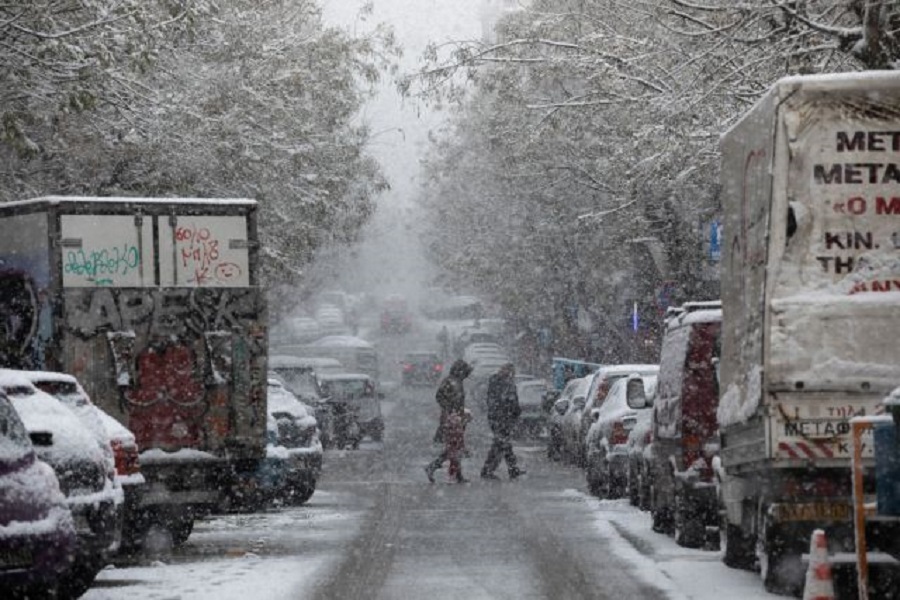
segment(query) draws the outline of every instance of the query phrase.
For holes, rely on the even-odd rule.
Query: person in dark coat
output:
[[[472,370],[471,366],[462,359],[455,361],[451,367],[447,378],[442,381],[436,393],[436,400],[441,409],[441,421],[439,425],[440,440],[443,441],[447,424],[447,418],[451,413],[462,417],[465,410],[465,400],[464,379],[468,377]],[[448,459],[446,446],[438,456],[424,468],[430,482],[434,483],[434,472],[441,468],[444,462]],[[457,478],[462,481],[461,473]]]
[[[521,413],[515,382],[515,371],[512,364],[508,363],[500,368],[498,372],[490,377],[486,395],[488,421],[493,435],[493,442],[481,472],[481,477],[485,479],[499,479],[494,473],[502,460],[506,461],[510,479],[515,479],[526,472],[518,468],[517,459],[514,453],[510,439]]]

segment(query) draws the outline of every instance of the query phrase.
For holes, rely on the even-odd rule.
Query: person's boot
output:
[[[481,478],[487,480],[495,480],[493,481],[500,480],[498,476],[490,472],[483,470],[482,471],[480,475]]]
[[[429,482],[433,484],[435,481],[434,474],[435,470],[434,465],[430,463],[423,468],[425,472]]]
[[[518,468],[514,468],[509,470],[509,476],[510,480],[514,480],[518,478],[519,476],[527,474],[526,473],[526,471]]]
[[[456,482],[460,484],[465,483],[469,483],[469,480],[464,477],[460,472],[456,477]]]

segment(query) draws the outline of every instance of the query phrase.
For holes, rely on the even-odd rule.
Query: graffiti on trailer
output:
[[[86,251],[82,249],[66,251],[63,263],[64,273],[86,278],[98,285],[113,285],[116,276],[123,276],[128,274],[140,265],[140,252],[136,246],[128,244],[118,246]]]
[[[151,334],[181,337],[219,330],[230,331],[236,327],[246,328],[257,320],[259,315],[259,290],[247,288],[170,288],[166,289],[110,288],[82,289],[66,289],[66,329],[79,337],[90,338],[104,331],[133,331],[140,336]]]
[[[232,262],[223,260],[221,243],[217,236],[206,227],[198,227],[193,222],[187,225],[178,227],[175,232],[175,238],[179,249],[180,265],[182,271],[188,274],[187,282],[200,286],[208,285],[216,283],[227,283],[238,278],[242,271],[240,266]]]
[[[95,288],[66,290],[66,333],[88,341],[104,337],[113,363],[111,369],[98,363],[96,377],[104,371],[114,375],[121,409],[129,414],[128,422],[140,445],[173,450],[184,447],[217,447],[233,434],[237,419],[250,427],[261,427],[265,418],[265,351],[264,328],[260,322],[265,312],[259,290],[250,288],[189,288],[150,289]],[[234,413],[234,407],[247,407]],[[253,335],[259,329],[264,335]]]

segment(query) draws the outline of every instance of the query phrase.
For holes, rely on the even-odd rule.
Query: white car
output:
[[[267,414],[275,429],[275,448],[268,451],[272,456],[285,459],[287,463],[284,486],[285,500],[291,504],[303,504],[309,500],[315,491],[318,477],[321,472],[323,449],[319,439],[317,423],[313,409],[299,400],[275,378],[269,378],[267,388]]]
[[[626,493],[629,461],[628,437],[630,433],[637,425],[640,420],[649,421],[652,411],[652,402],[648,402],[646,407],[639,410],[630,408],[627,403],[627,391],[629,385],[639,385],[643,382],[645,398],[652,400],[655,396],[657,379],[655,375],[641,377],[638,373],[625,377],[616,379],[601,406],[593,410],[592,416],[593,422],[588,431],[585,442],[586,474],[589,489],[593,494],[603,497],[618,498]]]
[[[89,431],[75,414],[54,397],[37,389],[22,372],[4,369],[0,371],[0,388],[6,394],[28,431],[38,457],[53,468],[74,520],[77,538],[75,561],[59,580],[60,590],[65,597],[78,597],[88,589],[112,553],[118,550],[121,541],[124,498],[122,488],[116,482],[114,468],[99,446],[95,434]]]

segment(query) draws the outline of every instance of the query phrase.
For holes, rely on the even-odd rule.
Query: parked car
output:
[[[572,411],[580,411],[584,406],[586,394],[590,384],[591,376],[570,379],[551,409],[548,421],[548,457],[554,460],[562,460],[564,453],[564,444],[562,428],[563,418]]]
[[[655,530],[676,534],[676,542],[683,546],[696,547],[705,544],[706,527],[717,527],[719,523],[712,459],[718,454],[719,444],[717,413],[719,401],[718,364],[721,348],[721,327],[722,311],[718,304],[705,303],[699,304],[689,303],[667,321],[662,347],[658,394],[653,409],[652,480],[651,510]]]
[[[423,351],[417,352],[407,352],[400,361],[401,369],[401,384],[405,386],[422,385],[432,386],[437,384],[443,374],[443,362],[437,352]]]
[[[627,444],[629,433],[636,425],[641,416],[649,418],[656,385],[656,376],[646,376],[632,375],[616,379],[601,405],[592,412],[593,422],[586,436],[585,445],[586,464],[585,469],[588,486],[592,494],[606,498],[620,498],[626,493],[629,454]],[[636,386],[640,387],[645,399],[644,406],[640,408],[631,408],[628,404],[628,389]]]
[[[384,394],[377,393],[374,380],[366,374],[342,373],[336,374],[322,374],[318,376],[319,385],[324,397],[334,400],[349,402],[357,412],[360,427],[364,436],[368,436],[374,441],[382,442],[384,429],[384,421],[382,416],[380,400]]]
[[[77,597],[87,590],[112,553],[118,550],[121,540],[123,512],[123,491],[116,483],[114,467],[100,449],[94,435],[88,431],[75,414],[52,396],[39,390],[19,371],[1,370],[0,375],[0,389],[6,394],[28,431],[38,457],[52,467],[73,517],[77,539],[75,556],[72,563],[59,579],[61,595]]]
[[[25,426],[4,392],[0,392],[0,589],[10,596],[22,598],[52,596],[62,575],[68,571],[74,558],[76,543],[75,523],[53,469],[37,457]]]
[[[72,411],[92,433],[96,439],[101,450],[114,464],[116,481],[124,492],[123,539],[131,545],[139,544],[143,525],[140,516],[140,501],[146,480],[140,471],[139,451],[134,434],[107,413],[92,403],[87,393],[74,376],[63,373],[36,371],[22,371],[23,375],[40,390],[53,396]]]
[[[644,511],[650,511],[651,475],[652,424],[652,410],[650,411],[639,411],[637,421],[629,433],[626,445],[628,461],[627,490],[630,504]]]
[[[516,382],[517,393],[521,410],[521,414],[518,425],[517,436],[522,437],[539,438],[547,435],[548,415],[545,409],[544,399],[548,391],[548,386],[546,381],[538,379],[530,379]]]
[[[564,430],[567,451],[569,459],[580,466],[584,466],[586,458],[585,453],[585,442],[588,430],[593,422],[593,411],[601,406],[615,381],[632,374],[647,375],[656,374],[660,366],[653,364],[620,364],[603,366],[595,371],[586,398],[586,403],[580,414],[574,415],[567,419]]]
[[[269,379],[267,389],[267,413],[275,421],[277,446],[285,450],[267,450],[267,457],[276,455],[284,460],[283,471],[283,489],[280,496],[289,504],[301,505],[307,502],[313,495],[322,466],[323,449],[318,437],[318,430],[313,408],[303,403],[277,380]]]

